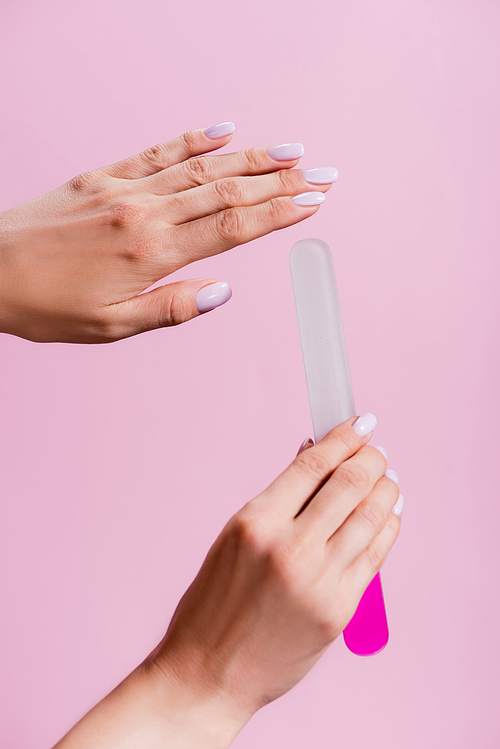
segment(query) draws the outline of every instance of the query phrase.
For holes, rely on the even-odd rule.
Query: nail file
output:
[[[290,252],[290,267],[315,440],[316,444],[332,429],[356,414],[350,376],[332,257],[328,244],[318,239],[305,239],[294,244]],[[344,630],[344,639],[348,648],[357,655],[373,655],[384,648],[388,640],[388,629],[380,576],[378,572],[365,592],[352,619]]]

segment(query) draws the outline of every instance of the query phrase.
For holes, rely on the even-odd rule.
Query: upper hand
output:
[[[232,290],[224,283],[197,297],[199,290],[217,281],[209,278],[173,283],[141,295],[151,284],[196,260],[214,255],[309,217],[317,211],[320,205],[298,206],[291,198],[303,193],[325,193],[336,178],[335,170],[330,168],[326,184],[312,184],[325,177],[324,170],[299,171],[291,168],[299,162],[300,149],[292,154],[260,147],[223,155],[201,155],[227,145],[232,135],[209,138],[202,129],[185,133],[174,140],[145,150],[116,164],[80,174],[48,194],[0,214],[0,330],[33,340],[93,343],[113,341],[151,329],[181,323],[228,300]]]

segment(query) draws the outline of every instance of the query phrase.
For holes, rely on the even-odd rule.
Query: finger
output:
[[[265,506],[269,511],[281,517],[286,516],[294,518],[304,505],[328,479],[340,464],[354,454],[369,441],[377,422],[374,414],[368,413],[358,417],[352,417],[331,431],[315,445],[297,455],[295,459],[270,485],[263,493]]]
[[[311,183],[306,181],[304,177],[307,173],[297,170],[280,170],[271,174],[252,177],[228,177],[216,180],[206,185],[183,191],[166,197],[164,203],[164,216],[170,224],[180,224],[198,219],[231,207],[256,205],[277,197],[286,196],[292,196],[313,190]],[[327,192],[331,186],[332,182],[314,186],[314,190],[321,192]]]
[[[117,340],[162,327],[178,325],[222,305],[231,298],[232,292],[228,282],[218,282],[213,279],[192,279],[168,284],[120,303],[114,304],[108,307],[113,338]]]
[[[240,176],[252,176],[269,173],[281,169],[295,166],[304,153],[303,144],[295,143],[272,148],[260,147],[255,147],[228,154],[193,158],[178,164],[143,181],[143,186],[154,194],[165,195],[204,185],[221,178]]]
[[[386,469],[386,460],[382,453],[372,446],[363,446],[360,450],[339,465],[328,480],[316,494],[297,518],[297,522],[303,533],[313,536],[325,543],[333,535],[360,503],[370,495],[376,483],[383,475]]]
[[[382,530],[371,543],[344,572],[341,579],[341,584],[345,589],[347,597],[353,598],[357,606],[364,592],[377,573],[382,567],[399,534],[401,526],[400,517],[390,512]],[[331,569],[337,578],[338,571],[333,565]]]
[[[336,562],[337,569],[346,569],[369,545],[379,534],[384,527],[391,509],[396,505],[400,493],[397,483],[383,475],[377,482],[369,496],[360,503],[331,537],[327,545],[327,552],[331,560]]]
[[[228,209],[197,220],[168,228],[168,241],[180,249],[181,256],[185,264],[207,257],[215,255],[301,221],[316,213],[325,198],[321,192],[309,192],[299,196],[274,198],[269,201],[253,206],[242,206]],[[309,201],[308,205],[299,205],[297,201]]]
[[[234,130],[234,123],[228,122],[204,130],[199,129],[186,132],[174,140],[156,145],[114,164],[103,167],[97,171],[112,177],[127,179],[138,179],[152,175],[192,157],[221,148],[230,141]]]

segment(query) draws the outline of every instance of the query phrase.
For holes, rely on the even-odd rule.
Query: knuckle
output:
[[[312,447],[297,456],[296,463],[300,471],[310,476],[317,481],[323,481],[332,470],[326,457]]]
[[[370,568],[378,572],[382,567],[385,560],[385,555],[382,550],[377,544],[373,543],[368,546],[365,552],[367,561]]]
[[[169,301],[168,308],[165,315],[160,315],[160,324],[163,326],[174,326],[184,322],[191,318],[192,316],[188,299],[181,294],[173,293]]]
[[[165,162],[165,150],[163,145],[159,144],[150,147],[141,152],[140,157],[150,165],[156,168],[164,168]]]
[[[185,166],[192,181],[196,185],[200,186],[210,182],[210,161],[205,157],[195,157],[190,159],[185,162]]]
[[[254,514],[243,511],[241,511],[234,516],[230,522],[230,529],[238,547],[244,548],[254,555],[258,555],[267,554],[268,548],[268,533],[262,521]]]
[[[330,643],[339,635],[342,630],[342,627],[338,620],[337,616],[330,616],[326,617],[318,617],[318,628],[320,636],[325,642]]]
[[[401,527],[401,522],[400,517],[396,516],[394,513],[390,512],[386,521],[386,523],[393,537],[393,543],[395,542],[399,534]]]
[[[198,137],[195,131],[185,131],[180,137],[181,141],[185,146],[189,153],[193,153],[196,151],[198,144]]]
[[[369,476],[367,471],[363,466],[354,464],[349,462],[345,462],[338,467],[335,472],[336,481],[342,489],[349,490],[353,490],[364,493],[368,491],[369,487]]]
[[[257,149],[253,148],[249,148],[242,151],[242,156],[245,168],[250,172],[258,172],[263,171],[266,162],[266,158],[263,152]]]
[[[139,204],[128,201],[122,201],[111,206],[109,213],[109,225],[122,228],[130,228],[139,225],[145,217],[146,213],[145,208]]]
[[[88,172],[83,172],[73,177],[68,183],[70,188],[76,192],[81,192],[93,186],[97,180],[97,175],[92,171],[86,171]]]
[[[281,170],[275,173],[278,184],[278,189],[282,192],[287,194],[294,191],[297,186],[297,172],[294,170]]]
[[[288,214],[289,205],[289,201],[285,199],[281,198],[273,198],[268,201],[268,213],[271,220],[273,224],[281,224],[286,218]]]
[[[218,236],[224,240],[232,242],[237,242],[242,235],[243,227],[243,218],[240,211],[237,208],[233,207],[216,214],[216,231]]]
[[[363,502],[358,507],[358,516],[365,525],[373,532],[379,533],[384,526],[386,521],[386,517],[384,512],[380,505],[376,504],[373,502]]]
[[[231,207],[235,207],[242,204],[243,199],[243,191],[241,185],[237,180],[229,178],[214,181],[214,189],[224,205]]]

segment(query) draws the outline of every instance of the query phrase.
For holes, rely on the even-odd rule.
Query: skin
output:
[[[292,169],[300,160],[277,162],[270,158],[264,146],[224,155],[207,154],[230,143],[231,135],[210,141],[201,130],[192,130],[171,141],[153,147],[115,164],[78,175],[67,183],[45,195],[0,214],[0,331],[41,342],[98,343],[115,341],[150,329],[179,324],[199,315],[194,299],[198,290],[217,279],[206,278],[173,283],[141,295],[149,286],[192,262],[215,255],[313,216],[320,206],[298,207],[290,201],[295,194],[313,191],[326,192],[330,186],[306,184],[300,170]]]
[[[148,658],[61,740],[57,749],[165,748],[226,748],[255,712],[293,687],[303,677],[350,620],[367,585],[381,567],[398,534],[401,520],[390,512],[399,497],[398,486],[384,475],[387,463],[381,452],[367,445],[371,436],[358,437],[349,420],[328,434],[318,445],[307,444],[288,468],[269,487],[234,514],[210,550],[200,572],[180,602],[164,638]],[[225,155],[206,155],[230,142],[231,136],[210,140],[198,129],[110,166],[81,174],[48,194],[0,215],[0,331],[40,342],[106,343],[164,326],[175,325],[198,316],[195,300],[197,291],[217,279],[206,278],[173,283],[143,294],[150,285],[192,262],[219,253],[312,216],[320,206],[296,207],[289,198],[302,192],[327,191],[330,186],[306,184],[294,161],[274,162],[263,147]]]
[[[301,451],[291,465],[266,489],[232,517],[209,552],[201,570],[179,604],[164,639],[140,667],[95,708],[57,745],[57,749],[105,749],[109,747],[155,749],[162,747],[220,749],[227,747],[256,711],[292,688],[310,669],[349,622],[366,587],[382,565],[399,532],[401,519],[390,512],[399,497],[399,487],[384,475],[388,463],[380,451],[366,444],[372,436],[359,437],[352,428],[353,419],[347,420],[316,445]]]

